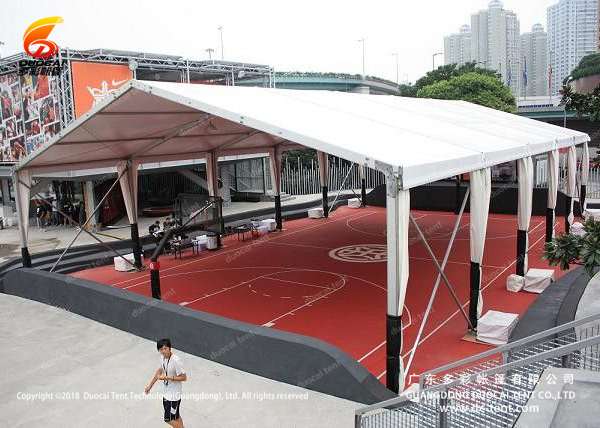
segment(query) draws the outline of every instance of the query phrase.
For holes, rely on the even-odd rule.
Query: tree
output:
[[[426,75],[417,80],[414,85],[400,85],[399,91],[401,96],[410,97],[416,97],[418,90],[435,83],[449,80],[454,77],[469,73],[475,73],[492,77],[500,78],[500,75],[496,71],[479,68],[476,62],[471,62],[460,66],[460,67],[455,64],[450,64],[438,67],[437,69],[427,72]]]
[[[571,73],[566,79],[570,77],[576,80],[585,77],[592,75],[600,74],[600,54],[596,54],[585,55],[580,61],[578,65]]]
[[[580,93],[573,90],[569,84],[567,84],[561,89],[560,93],[562,96],[561,102],[567,111],[574,111],[578,117],[589,116],[591,122],[600,120],[600,85],[596,87],[591,94]]]
[[[546,243],[544,247],[544,254],[542,259],[548,261],[551,266],[559,265],[562,270],[568,270],[571,264],[576,264],[583,265],[587,273],[592,276],[594,272],[600,265],[600,221],[595,221],[591,216],[584,224],[584,235],[580,236],[572,234],[565,234],[561,233],[550,242]]]
[[[516,112],[516,101],[514,96],[506,85],[504,85],[498,77],[480,74],[475,72],[467,73],[423,87],[417,91],[417,97],[422,98],[430,98],[452,100],[463,100],[488,107],[507,112]]]

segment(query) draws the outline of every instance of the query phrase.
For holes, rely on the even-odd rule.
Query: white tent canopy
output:
[[[329,154],[381,171],[386,175],[387,230],[388,254],[387,266],[388,298],[386,363],[388,387],[397,392],[404,384],[400,353],[402,341],[402,312],[408,279],[408,230],[410,215],[410,188],[467,172],[480,177],[471,181],[472,199],[479,201],[471,206],[473,219],[471,294],[471,304],[483,302],[479,293],[480,271],[490,194],[489,167],[505,162],[518,160],[587,142],[590,137],[586,134],[460,101],[406,98],[321,91],[303,91],[155,82],[130,81],[58,134],[49,144],[24,159],[16,168],[20,187],[30,188],[29,178],[41,173],[120,166],[120,173],[128,172],[121,186],[135,208],[131,183],[136,181],[138,164],[153,162],[205,158],[212,191],[216,195],[216,159],[221,156],[260,153],[270,154],[275,195],[276,216],[280,228],[281,204],[278,195],[282,151],[306,146],[318,150],[322,173]],[[23,261],[28,257],[26,230],[22,232]],[[132,242],[137,242],[137,225],[131,214]],[[326,203],[326,183],[321,176]],[[477,308],[471,307],[470,312],[478,317]],[[435,261],[441,276],[443,270]]]
[[[589,141],[586,134],[460,101],[406,98],[391,96],[376,96],[323,91],[305,91],[154,82],[131,81],[58,134],[52,142],[24,159],[16,169],[30,168],[34,174],[40,172],[113,166],[121,159],[139,159],[140,163],[205,157],[208,151],[215,150],[221,155],[261,152],[281,142],[283,150],[306,146],[373,168],[399,176],[401,186],[405,189],[455,175]]]

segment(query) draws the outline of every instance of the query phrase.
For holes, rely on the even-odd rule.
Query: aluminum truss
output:
[[[63,67],[58,79],[59,95],[58,99],[60,124],[63,129],[75,119],[75,113],[73,95],[71,61],[79,61],[118,64],[129,66],[135,63],[135,73],[147,80],[162,80],[160,74],[167,72],[173,73],[167,80],[188,83],[193,80],[199,80],[230,85],[235,85],[236,81],[253,78],[263,78],[263,87],[274,87],[275,77],[273,66],[218,60],[189,60],[178,56],[115,50],[98,49],[90,50],[72,50],[68,48],[60,48],[57,56]],[[19,72],[19,61],[33,59],[25,53],[20,53],[0,59],[0,75]]]

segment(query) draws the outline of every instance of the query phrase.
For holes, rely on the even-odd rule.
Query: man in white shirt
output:
[[[161,355],[160,366],[150,383],[144,391],[148,395],[156,380],[162,380],[164,384],[163,406],[164,410],[164,421],[173,427],[178,428],[184,428],[183,421],[179,411],[181,400],[182,382],[188,380],[179,356],[172,353],[171,347],[171,343],[169,339],[160,339],[157,343],[157,348]]]

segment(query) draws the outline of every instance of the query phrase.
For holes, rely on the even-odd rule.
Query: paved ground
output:
[[[51,226],[42,231],[32,223],[29,229],[29,252],[33,254],[58,248],[65,248],[78,233],[75,227]],[[18,227],[14,226],[0,231],[0,262],[9,257],[20,256],[20,243]],[[223,207],[224,216],[261,209],[274,207],[273,202],[233,202],[230,207]],[[112,241],[118,239],[129,239],[130,235],[127,219],[123,219],[115,226],[123,226],[122,229],[105,230],[99,237],[104,241]],[[295,196],[291,199],[282,202],[283,206],[315,201],[317,205],[321,198],[320,194],[308,195]],[[164,218],[152,218],[140,216],[138,221],[140,233],[145,235],[150,224],[157,220],[164,220]],[[75,246],[96,243],[94,239],[86,233],[82,233],[75,242]]]
[[[161,397],[144,398],[143,391],[159,364],[159,356],[154,343],[63,310],[12,296],[0,294],[0,342],[3,348],[2,371],[0,378],[0,427],[90,427],[128,426],[163,427]],[[187,427],[352,427],[354,411],[359,404],[249,374],[178,351],[184,363],[190,380],[184,383],[184,392],[192,395],[182,402],[181,412]],[[160,393],[163,385],[156,383],[153,392]],[[277,398],[277,394],[295,394],[285,397]],[[112,396],[123,393],[123,398]]]
[[[578,305],[575,319],[581,319],[595,314],[600,312],[600,271],[591,279],[586,287]],[[576,329],[579,336],[581,336],[580,332],[591,326],[598,324],[596,323],[589,323],[581,326]]]

